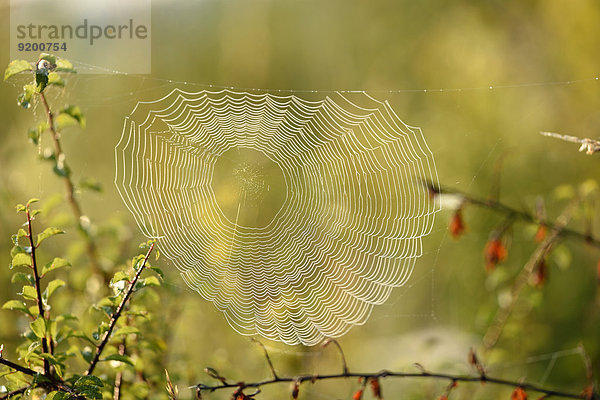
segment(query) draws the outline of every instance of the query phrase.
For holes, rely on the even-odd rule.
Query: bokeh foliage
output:
[[[565,191],[576,192],[583,182],[598,179],[598,158],[577,153],[570,145],[539,136],[538,131],[548,130],[596,138],[600,119],[599,82],[592,80],[599,73],[600,4],[593,0],[451,2],[421,1],[254,1],[153,2],[153,77],[239,87],[299,89],[366,89],[378,99],[388,99],[405,123],[421,127],[434,154],[441,183],[488,197],[498,175],[501,199],[514,206],[534,209],[537,197],[544,198],[548,217],[557,217],[566,202]],[[466,372],[468,348],[479,344],[511,278],[516,274],[535,247],[535,228],[519,223],[512,228],[508,257],[492,274],[486,273],[483,251],[491,233],[503,220],[491,211],[469,208],[463,212],[468,231],[456,242],[446,233],[452,212],[441,212],[433,234],[425,240],[426,254],[417,264],[411,287],[396,291],[386,305],[376,308],[369,322],[340,339],[351,365],[364,370],[409,368],[413,362]],[[598,371],[600,367],[600,319],[596,265],[600,252],[582,243],[568,240],[555,250],[546,285],[527,294],[528,303],[512,318],[501,341],[485,361],[510,378],[542,381],[554,353],[558,358],[545,379],[550,385],[578,390],[586,383],[580,356],[559,356],[582,341]],[[86,131],[66,127],[62,138],[80,197],[92,222],[102,254],[102,266],[109,272],[133,254],[141,237],[113,187],[113,150],[121,132],[123,119],[138,101],[160,98],[176,85],[132,76],[78,76],[68,77],[66,90],[54,86],[50,101],[58,108],[77,103],[88,121]],[[23,223],[12,206],[33,197],[44,198],[41,222],[67,231],[42,248],[42,258],[65,257],[72,265],[65,279],[82,300],[70,303],[62,292],[55,293],[56,308],[71,306],[74,314],[83,314],[83,308],[98,296],[103,279],[89,279],[84,245],[71,246],[78,233],[59,192],[59,179],[43,164],[34,161],[49,142],[34,146],[26,144],[33,114],[43,121],[43,109],[17,110],[14,99],[23,82],[0,85],[1,140],[0,199],[0,262],[6,266],[10,263],[10,235]],[[166,271],[166,286],[177,295],[167,294],[153,310],[169,327],[155,327],[166,365],[180,387],[208,380],[201,369],[208,364],[232,379],[250,379],[269,375],[260,351],[232,331],[214,307],[186,289],[167,259],[157,261]],[[275,348],[274,363],[291,374],[339,367],[334,353],[269,344]],[[14,357],[24,321],[5,311],[0,314],[0,337],[6,357]],[[440,394],[440,387],[389,382],[388,393]],[[582,83],[438,92],[432,89],[471,88],[584,79]],[[356,382],[336,386],[316,385],[313,393],[349,398]],[[13,298],[19,288],[10,282],[8,267],[0,270],[0,302]],[[598,224],[593,200],[572,224],[580,230]],[[507,394],[479,387],[473,395],[483,398],[507,398]],[[2,65],[8,65],[6,29],[0,33],[3,49]],[[10,23],[5,1],[0,16],[5,27]],[[387,93],[387,89],[431,89],[427,91]],[[270,389],[263,396],[276,396]],[[89,189],[102,187],[101,194]]]

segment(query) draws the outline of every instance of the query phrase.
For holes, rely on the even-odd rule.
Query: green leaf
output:
[[[21,229],[23,228],[19,229],[16,235],[17,239],[19,239],[23,237],[27,236],[27,232],[23,229]]]
[[[94,356],[94,354],[89,346],[85,346],[80,352],[84,360],[89,363],[93,360]]]
[[[118,271],[113,277],[111,280],[111,284],[112,282],[113,284],[120,281],[129,281],[129,275],[122,271]]]
[[[17,300],[10,300],[3,304],[2,308],[5,309],[21,311],[29,315],[29,311],[25,304],[21,301]]]
[[[65,161],[59,162],[55,160],[56,161],[53,167],[53,171],[57,176],[62,177],[66,177],[70,176],[71,172],[70,168],[68,166]]]
[[[39,359],[39,355],[35,352],[41,347],[41,342],[37,336],[30,330],[25,333],[24,337],[28,339],[32,342],[26,350],[20,352],[19,355],[20,357],[25,363],[30,364],[30,361],[32,358]]]
[[[55,366],[60,366],[64,364],[55,356],[51,354],[47,353],[41,353],[41,356],[45,359],[49,361],[49,363]]]
[[[50,337],[56,338],[58,330],[58,325],[56,321],[57,320],[49,320],[48,323],[48,331],[50,335]]]
[[[28,131],[27,138],[28,136],[29,141],[38,146],[39,142],[40,135],[37,129],[31,128]]]
[[[25,212],[26,210],[26,206],[22,204],[18,204],[17,206],[16,204],[16,211],[19,212]]]
[[[75,382],[74,387],[76,389],[83,386],[92,386],[96,387],[101,388],[105,385],[102,383],[104,382],[95,376],[91,375],[85,375],[87,376],[82,376]]]
[[[14,75],[26,71],[32,71],[33,69],[32,65],[28,62],[24,60],[12,60],[9,64],[5,71],[4,80],[8,79]]]
[[[112,354],[103,359],[102,361],[119,361],[125,363],[129,365],[134,366],[134,364],[130,357],[128,357],[124,355],[116,354]]]
[[[150,276],[142,280],[144,286],[160,286],[161,284],[158,278],[154,276]]]
[[[15,272],[11,278],[11,283],[22,283],[28,285],[34,285],[34,279],[32,275],[21,272]]]
[[[28,255],[31,254],[31,247],[29,246],[14,246],[11,250],[10,254],[12,258],[16,257],[17,254],[24,254]],[[12,265],[11,263],[11,267],[12,269]]]
[[[96,192],[102,192],[102,187],[99,181],[92,179],[88,178],[84,178],[80,180],[79,185],[78,185],[80,189],[85,189],[90,190]]]
[[[41,272],[42,276],[46,275],[49,272],[54,271],[61,268],[70,267],[71,265],[68,261],[62,258],[56,257],[52,262],[48,263],[43,267]]]
[[[37,299],[37,293],[34,287],[29,285],[25,285],[25,287],[24,285],[21,293],[20,293],[24,298],[28,300],[32,300],[36,301]]]
[[[78,321],[79,319],[76,315],[70,314],[61,314],[56,317],[56,321],[58,322],[69,321]]]
[[[156,267],[151,267],[150,269],[156,273],[162,279],[164,279],[164,274],[162,270],[160,268]]]
[[[79,107],[74,105],[70,105],[62,109],[61,109],[55,119],[58,128],[61,129],[70,126],[78,125],[82,128],[85,128],[86,120],[81,111]]]
[[[55,370],[57,374],[61,377],[63,376],[64,370],[64,364],[57,356],[47,353],[41,353],[42,358],[46,360],[52,365],[55,367]],[[60,358],[64,360],[64,356]]]
[[[102,335],[108,330],[108,324],[105,322],[103,322],[98,326],[97,331],[96,331],[92,333],[92,337],[96,340],[99,340]]]
[[[53,391],[46,396],[46,400],[69,400],[73,398],[74,397],[70,394],[66,392],[58,391]]]
[[[43,294],[44,300],[48,300],[56,290],[57,289],[66,285],[66,284],[63,280],[59,279],[56,279],[49,282],[46,289]]]
[[[56,61],[56,66],[55,71],[59,72],[76,73],[76,71],[73,67],[72,63],[70,61],[61,58]]]
[[[63,234],[65,232],[57,228],[51,227],[45,229],[42,233],[38,234],[36,247],[40,245],[42,241],[43,241],[48,238],[59,234]]]
[[[83,332],[78,330],[76,330],[72,332],[71,336],[74,337],[85,340],[86,341],[93,345],[95,345],[94,341],[88,336]],[[91,361],[91,359],[87,361]],[[89,350],[89,347],[85,347],[88,348]]]
[[[102,394],[100,390],[96,387],[94,386],[82,386],[77,389],[78,394],[82,396],[87,399],[100,400],[102,399]]]
[[[30,323],[30,326],[31,330],[37,337],[41,339],[45,337],[46,335],[46,323],[45,319],[39,316],[35,320]]]
[[[17,253],[12,259],[11,264],[11,268],[20,267],[24,266],[28,267],[32,265],[32,260],[30,255],[26,253]]]
[[[131,326],[125,326],[121,328],[120,328],[113,332],[113,337],[121,336],[125,335],[134,334],[139,334],[140,330],[136,328]]]
[[[32,198],[30,199],[29,199],[27,203],[27,207],[28,207],[35,203],[39,202],[39,199],[37,198]]]
[[[52,85],[62,87],[64,87],[65,84],[61,77],[55,72],[51,72],[48,74],[48,78],[47,85]]]
[[[4,377],[9,384],[16,387],[22,387],[26,386],[29,387],[31,378],[22,373],[12,373],[5,376]]]

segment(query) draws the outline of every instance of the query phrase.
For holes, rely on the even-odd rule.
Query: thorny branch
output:
[[[571,393],[547,388],[535,384],[522,381],[515,381],[492,377],[481,372],[477,375],[459,375],[426,371],[421,365],[417,364],[419,372],[399,372],[384,370],[377,372],[350,372],[344,360],[342,373],[317,375],[309,374],[290,377],[281,377],[273,371],[274,378],[259,381],[230,383],[216,371],[212,368],[205,369],[211,377],[219,380],[221,384],[211,385],[199,384],[193,387],[197,390],[199,399],[202,392],[207,391],[211,392],[229,389],[235,389],[234,398],[252,399],[259,393],[262,387],[276,384],[289,383],[293,385],[292,394],[293,398],[297,398],[300,385],[305,382],[312,382],[340,379],[357,378],[362,380],[362,387],[358,390],[364,390],[367,381],[377,382],[381,379],[388,378],[423,379],[430,379],[445,380],[449,382],[446,394],[460,382],[469,383],[486,383],[539,393],[545,398],[554,397],[571,399],[600,400],[600,394],[595,391],[585,391],[580,394]],[[247,388],[256,389],[253,394],[244,394],[243,390]],[[263,346],[268,361],[271,369],[270,357]],[[341,352],[341,346],[337,345]],[[378,392],[380,390],[377,383]]]
[[[150,255],[154,248],[155,244],[152,243],[145,256],[133,279],[130,283],[120,303],[114,313],[112,317],[107,330],[104,334],[100,342],[96,348],[95,355],[91,362],[89,367],[85,374],[86,375],[91,375],[100,359],[102,353],[109,340],[112,333],[126,305],[128,300],[135,288],[137,282],[146,265]]]

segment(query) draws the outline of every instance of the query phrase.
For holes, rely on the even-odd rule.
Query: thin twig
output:
[[[494,346],[499,339],[504,327],[516,304],[524,287],[527,283],[536,266],[540,263],[559,239],[562,231],[570,219],[577,201],[575,200],[570,203],[552,226],[552,230],[542,243],[540,243],[523,267],[520,273],[515,279],[511,289],[511,294],[509,306],[499,308],[493,321],[483,338],[483,342],[487,349]]]
[[[27,387],[23,387],[4,394],[0,396],[0,400],[3,400],[8,399],[11,397],[22,394],[30,388],[28,385]]]
[[[31,376],[35,376],[39,374],[39,373],[29,368],[22,366],[0,357],[0,364],[2,364],[17,371],[25,374]]]
[[[593,365],[591,360],[589,356],[584,347],[583,343],[579,343],[578,348],[580,352],[583,359],[586,371],[586,377],[590,385],[593,385]]]
[[[65,186],[67,200],[71,208],[77,224],[86,241],[86,252],[88,256],[92,270],[97,273],[103,275],[102,270],[99,265],[96,245],[91,236],[89,231],[82,222],[82,218],[83,214],[79,203],[75,195],[74,184],[69,173],[63,174],[63,179]],[[48,125],[52,138],[54,144],[56,161],[59,162],[61,159],[64,163],[65,154],[62,149],[58,132],[54,123],[54,117],[43,91],[40,95],[46,114]]]
[[[590,155],[600,151],[600,141],[594,139],[586,138],[580,138],[575,136],[565,135],[557,133],[551,132],[540,132],[541,135],[555,138],[561,140],[569,142],[576,143],[580,144],[579,152],[586,150],[586,154]]]
[[[0,357],[0,364],[4,365],[10,368],[27,375],[34,377],[41,374],[29,368],[22,366]],[[65,384],[59,377],[50,375],[45,375],[46,377],[52,383],[48,387],[74,394],[74,390]],[[2,396],[0,396],[0,400],[19,394],[25,391],[32,386],[28,386],[8,393]]]
[[[523,221],[539,225],[544,225],[550,230],[557,228],[554,223],[546,220],[541,220],[536,216],[528,212],[514,208],[496,200],[480,198],[456,189],[433,185],[432,183],[423,181],[423,183],[433,195],[441,195],[446,194],[460,196],[466,203],[493,210],[497,212],[512,216]],[[567,228],[560,229],[559,236],[573,238],[600,249],[600,240],[589,233],[585,233]]]
[[[322,347],[325,347],[332,343],[337,347],[341,356],[343,369],[343,374],[348,374],[348,369],[346,359],[343,351],[337,340],[333,339],[329,339],[325,340],[322,345]]]
[[[257,388],[274,384],[300,382],[298,383],[351,378],[375,379],[388,378],[433,379],[446,380],[450,382],[472,382],[493,384],[512,388],[519,387],[531,391],[543,394],[547,397],[555,397],[575,399],[586,399],[583,395],[566,392],[545,388],[541,386],[530,383],[519,381],[514,381],[487,376],[457,375],[427,372],[423,371],[414,373],[398,372],[384,370],[373,373],[345,373],[325,375],[304,375],[292,377],[283,377],[248,383],[244,383],[244,387],[249,388]],[[238,388],[240,383],[229,383],[231,384],[213,385],[209,385],[199,384],[194,387],[200,390],[213,392],[217,390]],[[600,399],[600,395],[594,392],[592,398],[596,400]]]
[[[126,305],[129,298],[133,292],[136,284],[141,274],[145,267],[151,253],[155,245],[153,242],[146,254],[144,259],[141,265],[137,271],[133,279],[130,283],[124,296],[112,317],[107,330],[104,334],[100,342],[96,348],[95,355],[90,364],[88,369],[85,373],[85,375],[91,375],[95,368],[105,347],[109,340],[111,334]]]
[[[276,371],[273,365],[272,361],[264,344],[254,338],[251,338],[251,340],[261,346],[264,352],[265,357],[268,363],[270,369],[272,373],[274,379],[278,378]]]
[[[113,393],[113,400],[120,400],[122,384],[123,382],[123,372],[124,371],[120,370],[116,373]],[[118,353],[119,355],[124,356],[126,351],[126,341],[127,340],[123,339],[122,343],[119,344]]]
[[[36,245],[34,241],[32,227],[32,223],[29,206],[29,203],[26,208],[26,214],[28,230],[27,237],[28,237],[31,249],[31,259],[32,263],[31,268],[33,271],[36,296],[39,318],[46,319],[41,289],[40,277],[37,266],[36,249]],[[41,339],[42,351],[47,354],[49,350],[46,334],[44,332],[44,337]],[[44,375],[49,376],[50,374],[50,365],[47,359],[45,357],[43,360]],[[43,326],[47,326],[45,322]]]

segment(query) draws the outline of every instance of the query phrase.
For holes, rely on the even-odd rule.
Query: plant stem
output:
[[[552,230],[549,235],[536,249],[525,264],[519,274],[515,279],[511,289],[511,294],[509,306],[499,308],[494,318],[493,323],[489,326],[485,335],[484,334],[483,342],[486,348],[492,348],[498,341],[508,319],[515,307],[522,291],[526,285],[534,269],[544,258],[549,252],[552,247],[559,241],[561,233],[570,219],[574,209],[578,201],[574,200],[569,204],[561,215],[557,219],[552,226]]]
[[[31,257],[32,263],[31,267],[33,271],[36,294],[36,298],[38,309],[39,318],[47,319],[46,318],[41,290],[41,284],[37,266],[36,247],[33,236],[32,227],[32,223],[29,206],[29,204],[26,209],[26,214],[28,230],[28,237],[31,249]],[[48,342],[46,335],[41,340],[42,350],[45,354],[49,352]],[[43,363],[44,373],[48,377],[50,373],[50,364],[44,357]]]
[[[559,230],[558,235],[562,237],[569,237],[583,242],[600,249],[600,239],[596,238],[590,233],[586,233],[559,226],[549,221],[541,220],[536,216],[528,212],[511,207],[497,200],[491,199],[488,200],[476,197],[459,190],[434,185],[429,182],[423,182],[432,195],[440,195],[447,194],[460,196],[466,203],[489,209],[521,220],[539,225],[544,225],[550,230]]]
[[[88,369],[85,373],[85,375],[91,375],[93,372],[107,343],[114,328],[124,309],[129,298],[133,292],[136,284],[141,274],[145,267],[149,257],[155,245],[153,242],[146,254],[142,264],[137,271],[133,279],[130,283],[120,303],[112,317],[108,327],[96,349],[95,355],[90,364]]]
[[[88,256],[92,270],[99,274],[104,275],[98,263],[98,255],[96,245],[91,236],[87,228],[83,225],[82,220],[83,213],[75,194],[75,186],[71,178],[69,172],[63,176],[66,193],[66,197],[79,228],[86,240],[86,252]],[[54,116],[51,110],[44,93],[39,93],[46,114],[48,125],[52,138],[54,144],[55,156],[57,160],[65,158],[65,154],[62,149],[58,132],[54,123]]]

